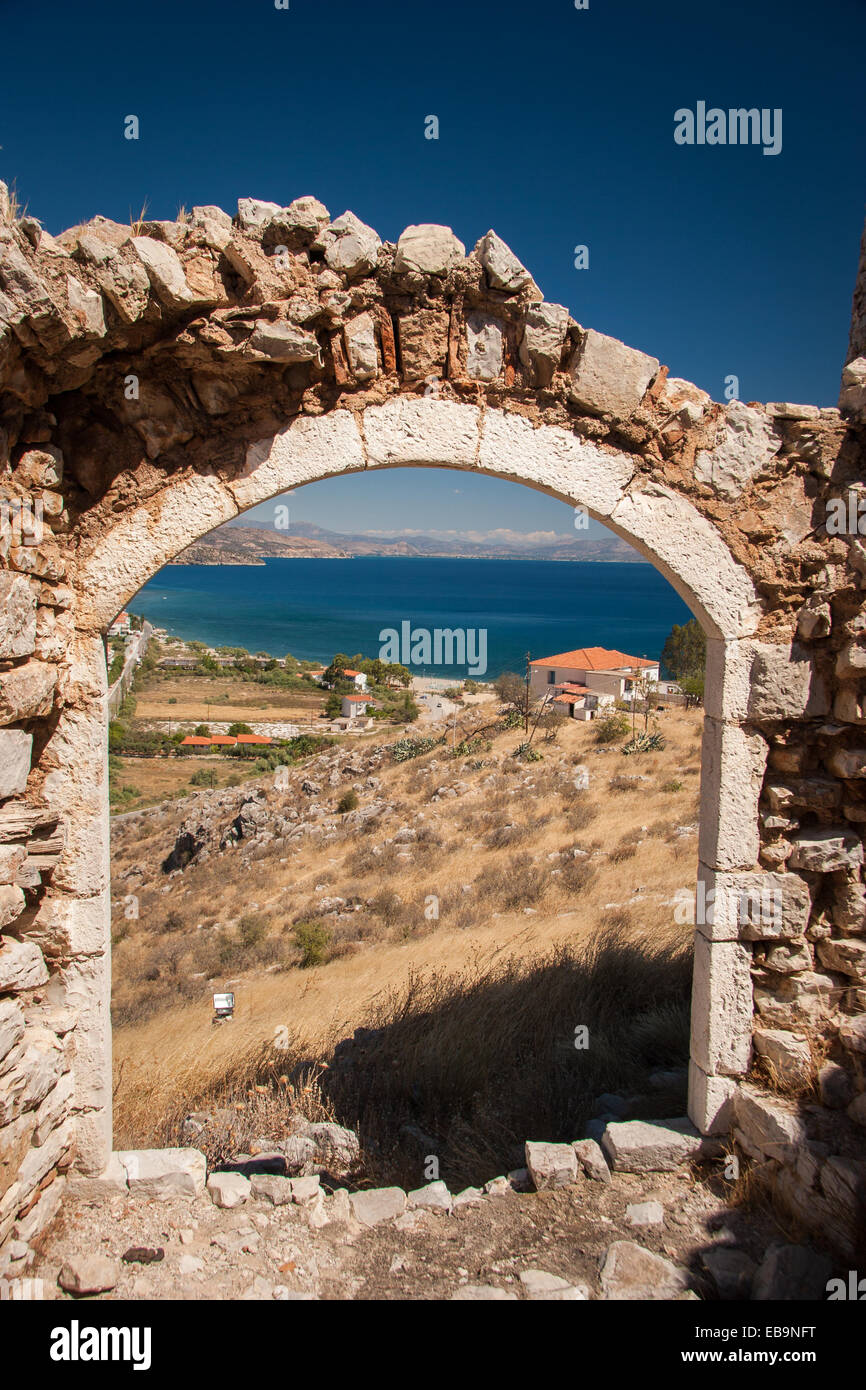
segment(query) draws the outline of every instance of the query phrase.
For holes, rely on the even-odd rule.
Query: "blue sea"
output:
[[[649,564],[392,557],[358,557],[350,560],[268,558],[263,566],[169,566],[158,574],[129,605],[131,611],[183,638],[320,662],[326,665],[336,652],[376,657],[380,650],[380,631],[410,623],[413,629],[485,629],[488,680],[507,670],[522,671],[527,653],[539,658],[582,646],[602,646],[656,659],[673,624],[686,622],[692,614],[667,581]],[[465,677],[466,668],[434,664],[412,664],[415,674]]]

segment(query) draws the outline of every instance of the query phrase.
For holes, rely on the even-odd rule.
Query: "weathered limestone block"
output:
[[[110,905],[107,891],[93,899],[59,894],[52,890],[41,900],[35,913],[29,917],[26,929],[27,940],[35,941],[48,959],[92,956],[108,951],[110,944]]]
[[[576,404],[592,413],[611,415],[616,418],[627,418],[633,414],[659,369],[658,359],[628,347],[617,340],[590,329],[586,333],[571,368],[571,396]]]
[[[275,244],[283,244],[289,249],[307,245],[330,223],[330,212],[317,198],[310,196],[302,196],[286,207],[278,209],[263,226],[263,240]]]
[[[793,975],[774,978],[772,990],[757,984],[754,993],[755,1005],[763,1023],[770,1028],[788,1028],[800,1025],[821,1027],[835,1011],[844,987],[837,979],[817,972],[807,971]]]
[[[406,1208],[406,1194],[401,1188],[392,1187],[350,1193],[349,1200],[353,1218],[364,1226],[373,1226],[402,1215]]]
[[[489,284],[494,288],[513,295],[527,290],[536,298],[540,300],[544,297],[536,290],[531,274],[519,261],[507,245],[492,229],[477,243],[472,254],[481,264],[486,272]]]
[[[695,938],[695,959],[693,980],[691,1057],[707,1075],[743,1075],[748,1070],[751,1054],[752,986],[750,970],[751,952],[747,945],[734,941],[710,941],[698,931]]]
[[[362,313],[344,324],[344,337],[349,367],[356,381],[365,382],[375,379],[379,373],[379,360],[375,320],[370,313]]]
[[[64,472],[64,464],[62,452],[54,446],[46,444],[42,447],[27,450],[21,457],[15,469],[15,480],[30,489],[55,488],[62,483]]]
[[[432,224],[421,224],[407,227],[399,237],[394,266],[397,273],[414,272],[430,275],[443,275],[465,259],[466,249],[449,227]]]
[[[617,1241],[608,1248],[600,1272],[603,1301],[638,1301],[674,1299],[688,1288],[688,1274],[660,1255],[656,1254],[633,1242]]]
[[[103,337],[106,332],[103,301],[102,296],[98,290],[88,288],[75,276],[67,275],[67,294],[70,311],[87,336],[96,337]]]
[[[844,933],[860,934],[866,932],[866,891],[858,869],[839,874],[834,880],[831,902],[831,915],[834,926],[838,928]]]
[[[734,1078],[708,1074],[693,1060],[689,1062],[689,1117],[697,1129],[704,1135],[716,1135],[729,1132],[732,1113],[732,1101],[737,1083]]]
[[[764,794],[772,810],[781,815],[795,814],[808,811],[828,814],[839,809],[842,792],[838,782],[822,778],[804,778],[781,781],[767,781],[764,788]]]
[[[403,376],[408,381],[420,381],[432,376],[439,378],[444,377],[448,351],[449,315],[442,310],[426,309],[401,317],[398,322],[398,333]]]
[[[159,1200],[169,1200],[177,1198],[192,1199],[204,1193],[207,1176],[207,1166],[204,1154],[192,1148],[167,1148],[118,1152],[117,1157],[125,1170],[130,1193]]]
[[[54,692],[57,680],[57,670],[55,666],[41,661],[31,660],[22,666],[16,667],[0,674],[0,725],[44,716],[50,713],[53,705]]]
[[[845,826],[812,826],[798,833],[794,838],[794,851],[789,860],[790,867],[818,873],[829,873],[847,869],[863,863],[863,847],[859,836]]]
[[[842,385],[839,400],[839,408],[842,413],[855,419],[866,420],[866,356],[861,356],[848,363],[842,371]]]
[[[772,1070],[783,1082],[791,1084],[807,1084],[812,1072],[812,1056],[808,1041],[804,1035],[777,1029],[769,1029],[761,1027],[754,1031],[754,1043],[757,1053],[766,1060]]]
[[[13,1239],[30,1244],[44,1231],[58,1213],[65,1194],[67,1182],[66,1177],[56,1176],[42,1192],[35,1205],[15,1222],[12,1233]]]
[[[90,264],[102,292],[112,305],[123,323],[132,324],[139,320],[147,308],[150,291],[150,280],[147,272],[139,259],[126,256],[95,233],[85,233],[79,239],[79,251]]]
[[[365,466],[363,443],[355,418],[346,409],[319,417],[299,417],[283,430],[250,446],[246,454],[243,475],[229,485],[236,509],[249,507],[308,481],[346,471],[357,471]]]
[[[525,1145],[525,1156],[526,1166],[535,1189],[539,1191],[574,1184],[578,1178],[578,1163],[577,1156],[572,1145],[568,1144],[527,1141]]]
[[[828,769],[840,778],[855,780],[866,778],[866,748],[860,747],[853,748],[834,748],[827,758],[826,762]]]
[[[2,1084],[0,1088],[0,1125],[8,1124],[21,1113],[38,1109],[69,1067],[58,1037],[51,1030],[37,1027],[27,1028],[23,1041],[8,1055],[3,1067]],[[40,1139],[38,1132],[34,1135],[34,1143],[42,1143],[47,1136],[44,1132]]]
[[[43,1144],[29,1148],[25,1155],[18,1172],[18,1180],[24,1193],[32,1192],[45,1176],[62,1162],[66,1161],[74,1148],[76,1135],[74,1120],[68,1119],[59,1126],[52,1130]]]
[[[749,1144],[767,1157],[784,1160],[792,1157],[797,1146],[805,1143],[807,1138],[806,1127],[799,1115],[795,1104],[775,1095],[767,1095],[752,1084],[744,1083],[738,1089],[734,1098],[734,1110],[736,1122]]]
[[[314,335],[303,331],[295,325],[284,320],[271,320],[259,319],[256,323],[245,350],[249,355],[278,362],[291,363],[309,362],[320,359],[321,353],[318,341]]]
[[[574,1142],[572,1146],[576,1154],[579,1166],[585,1175],[591,1179],[607,1185],[611,1180],[610,1170],[602,1149],[598,1142],[592,1139],[585,1139]]]
[[[659,1172],[674,1171],[686,1162],[715,1154],[718,1150],[717,1142],[702,1135],[687,1118],[659,1122],[635,1120],[608,1123],[601,1140],[602,1149],[613,1172]]]
[[[467,361],[467,373],[471,378],[486,381],[496,380],[501,374],[503,362],[503,326],[500,320],[477,310],[467,315],[466,326],[468,344]]]
[[[330,269],[351,279],[370,273],[376,268],[381,241],[377,233],[348,210],[332,222],[319,233],[312,247],[324,252],[326,263]]]
[[[839,1032],[840,1040],[845,1047],[854,1052],[860,1054],[866,1053],[866,1013],[845,1020],[841,1025]]]
[[[738,873],[717,872],[700,866],[700,877],[705,886],[706,921],[697,923],[698,930],[712,941],[788,939],[802,936],[808,926],[811,909],[811,897],[808,882],[795,873],[742,872]]]
[[[754,585],[746,570],[736,562],[716,529],[686,498],[660,483],[642,481],[639,488],[625,494],[609,517],[611,529],[625,538],[654,563],[688,604],[710,636],[718,638],[738,638],[754,632],[761,611]]]
[[[30,770],[33,740],[31,735],[20,730],[1,730],[0,735],[0,800],[21,794],[25,791]]]
[[[705,721],[702,744],[701,805],[702,811],[699,834],[699,859],[704,865],[721,870],[752,869],[757,863],[760,844],[757,819],[758,804],[763,782],[768,750],[766,742],[759,735],[708,717]]]
[[[819,942],[816,949],[821,964],[838,973],[849,975],[859,981],[866,981],[866,940],[861,940],[848,938],[843,940],[823,940]]]
[[[481,412],[474,406],[425,398],[398,397],[381,406],[368,408],[363,418],[368,467],[385,466],[396,463],[413,464],[434,464],[447,462],[453,467],[473,467],[478,452]]]
[[[450,1214],[453,1204],[453,1199],[444,1181],[433,1181],[418,1189],[411,1190],[407,1194],[407,1206],[410,1210],[415,1209],[446,1212]]]
[[[38,1145],[45,1143],[51,1131],[64,1122],[69,1115],[73,1103],[75,1083],[71,1069],[61,1074],[56,1083],[46,1094],[36,1110],[37,1125],[33,1142]]]
[[[6,928],[18,918],[24,910],[25,904],[24,893],[20,887],[11,885],[1,885],[0,890],[0,929]]]
[[[204,307],[213,301],[196,295],[188,284],[180,258],[170,246],[149,237],[139,236],[131,239],[131,243],[144,266],[156,295],[168,309],[174,311],[195,307]]]
[[[811,971],[814,963],[808,945],[803,941],[797,942],[786,942],[769,945],[758,957],[759,963],[766,969],[776,974],[789,975]]]
[[[694,473],[697,481],[705,484],[724,497],[737,497],[756,479],[766,474],[770,463],[781,447],[781,438],[774,433],[771,420],[761,411],[734,400],[725,407],[725,427],[713,450],[701,450],[696,455]]]
[[[255,233],[259,231],[275,216],[281,212],[280,205],[272,202],[263,201],[251,198],[240,198],[237,204],[237,218],[240,226],[244,231]]]
[[[530,478],[588,508],[597,516],[610,516],[634,475],[634,464],[628,456],[613,450],[601,450],[567,430],[548,426],[533,427],[532,423],[519,415],[488,411],[484,417],[481,444],[477,462],[479,467],[501,476]]]
[[[246,1203],[251,1193],[251,1184],[249,1179],[242,1174],[234,1172],[217,1172],[211,1174],[206,1185],[214,1205],[220,1208],[232,1209]]]
[[[811,655],[795,644],[791,647],[756,643],[750,676],[748,708],[748,717],[755,720],[778,720],[822,717],[829,712],[829,698],[825,682],[815,669]]]
[[[547,387],[559,368],[569,320],[569,312],[564,306],[543,302],[528,307],[524,320],[524,329],[519,351],[521,363],[533,372],[535,386]]]
[[[18,1044],[24,1033],[25,1027],[25,1021],[24,1016],[18,1004],[10,998],[0,998],[0,1063],[4,1060],[13,1048]]]

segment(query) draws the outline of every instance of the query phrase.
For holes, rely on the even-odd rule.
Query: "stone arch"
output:
[[[841,412],[812,406],[719,404],[648,356],[577,323],[562,306],[547,304],[528,272],[492,231],[468,254],[447,227],[411,227],[392,245],[348,213],[334,220],[314,198],[283,207],[242,199],[235,219],[216,208],[196,208],[185,223],[146,223],[135,235],[102,218],[52,239],[0,200],[0,452],[11,519],[1,552],[0,830],[11,849],[0,893],[0,1009],[11,1030],[27,1103],[0,1135],[0,1238],[45,1224],[59,1188],[48,1180],[74,1158],[83,1172],[100,1173],[111,1154],[108,833],[104,628],[142,584],[191,541],[253,505],[297,485],[343,472],[412,465],[455,466],[523,482],[581,507],[638,548],[674,585],[708,633],[708,688],[703,747],[700,876],[706,887],[737,892],[784,887],[784,917],[771,928],[721,912],[696,930],[689,1114],[703,1133],[749,1127],[754,1088],[743,1086],[757,1044],[796,1058],[797,1024],[810,1017],[851,1052],[864,1051],[862,827],[866,823],[862,622],[863,542],[828,530],[827,504],[863,474],[861,358],[846,367]],[[815,1168],[806,1198],[792,1181],[792,1201],[827,1218]],[[35,1088],[40,1048],[53,1058],[47,1093]],[[41,534],[24,534],[25,510],[39,503]],[[746,1141],[761,1153],[760,1124]]]

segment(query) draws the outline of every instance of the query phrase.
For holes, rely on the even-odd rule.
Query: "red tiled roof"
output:
[[[554,697],[552,702],[557,703],[561,702],[566,703],[572,703],[574,699],[573,694],[568,694],[564,693]]]
[[[342,672],[344,676],[352,677],[353,678],[363,674],[365,674],[361,672],[353,669],[344,668]]]
[[[269,745],[273,742],[270,737],[259,735],[242,735],[237,735],[237,743],[245,745]]]
[[[601,671],[616,670],[626,667],[656,667],[659,662],[628,655],[618,651],[605,649],[601,647],[591,647],[578,649],[531,661],[531,666],[560,667]]]
[[[357,695],[347,695],[342,698],[350,703],[369,703],[369,697]]]
[[[190,735],[185,737],[182,741],[181,746],[194,746],[198,747],[207,746],[211,746],[212,741],[210,737]]]
[[[563,690],[571,693],[584,694],[591,693],[590,688],[580,684],[567,682],[562,685]]]
[[[223,735],[212,736],[211,742],[214,746],[233,746],[237,743],[237,739],[233,736]]]

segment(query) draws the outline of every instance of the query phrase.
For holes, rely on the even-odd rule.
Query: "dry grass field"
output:
[[[324,834],[223,850],[168,877],[160,867],[173,844],[185,804],[118,824],[114,837],[116,1118],[119,1144],[141,1144],[171,1137],[182,1114],[215,1098],[240,1105],[251,1125],[262,1094],[277,1099],[290,1080],[303,1091],[304,1067],[319,1078],[318,1100],[345,1123],[359,1126],[382,1171],[400,1172],[401,1128],[432,1126],[462,1179],[504,1160],[508,1146],[575,1126],[592,1096],[686,1057],[691,929],[674,921],[673,893],[695,882],[701,712],[671,710],[660,718],[666,749],[634,757],[596,744],[594,726],[565,721],[555,743],[540,744],[543,761],[528,764],[512,756],[521,734],[502,732],[470,757],[452,758],[444,748],[402,764],[383,751],[376,787],[338,765],[360,753],[342,749],[329,782],[313,795]],[[360,1026],[378,1029],[367,1066],[333,1067],[333,1047]],[[266,804],[306,813],[305,779],[322,780],[314,758],[280,794],[265,780]],[[335,811],[341,797],[354,783],[361,812],[374,801],[383,807],[360,828]],[[236,1019],[217,1028],[211,1024],[211,993],[228,986],[237,994]],[[589,1027],[589,1048],[575,1049],[575,1028]],[[122,904],[132,893],[140,915],[128,921]],[[578,764],[589,769],[589,788],[576,785]]]
[[[309,721],[311,717],[315,720],[324,707],[325,694],[318,690],[293,690],[247,681],[231,675],[197,676],[161,672],[143,679],[136,687],[136,718],[143,721],[160,720],[206,722],[210,720],[251,722],[261,720]]]

